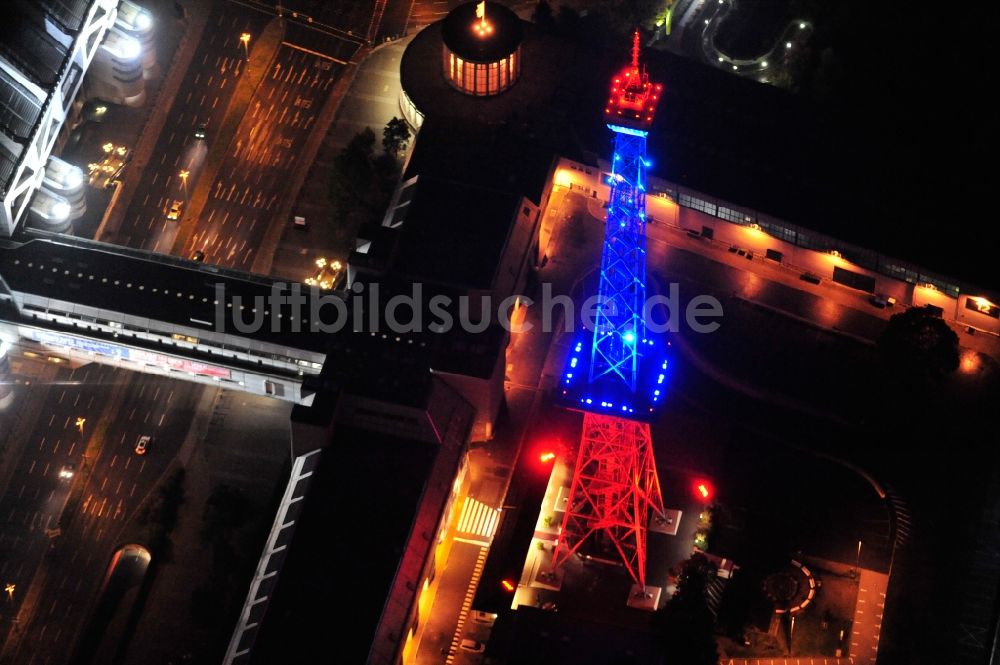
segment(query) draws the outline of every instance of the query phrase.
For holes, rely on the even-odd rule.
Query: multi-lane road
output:
[[[204,253],[206,262],[249,270],[260,239],[271,222],[287,189],[288,178],[340,69],[345,62],[285,41],[254,95],[233,140],[226,149],[226,156],[211,187],[208,201],[199,212],[196,230],[185,242],[183,253],[189,255],[198,249]]]
[[[168,118],[117,232],[115,241],[119,244],[169,253],[178,222],[167,220],[166,214],[173,200],[186,200],[193,188],[206,157],[208,140],[199,142],[194,136],[197,126],[204,122],[210,130],[220,126],[232,95],[245,68],[246,50],[239,37],[246,32],[253,39],[262,32],[269,18],[262,13],[242,10],[232,3],[220,2],[208,19],[204,34],[169,113]],[[185,169],[190,173],[185,186],[178,175]]]
[[[89,365],[62,372],[58,381],[50,387],[43,411],[25,442],[18,465],[0,502],[0,557],[3,580],[17,584],[15,595],[6,605],[2,630],[9,631],[14,614],[20,620],[4,646],[0,663],[60,663],[68,656],[66,650],[88,614],[89,604],[124,530],[174,459],[187,432],[202,386],[158,376],[137,374],[110,367]],[[146,454],[137,455],[134,447],[143,434],[153,437]],[[60,472],[73,466],[72,478],[60,478]]]
[[[222,1],[216,5],[153,152],[115,236],[117,243],[167,253],[174,251],[186,256],[202,250],[206,262],[249,270],[258,245],[270,224],[283,222],[275,217],[288,190],[287,184],[336,79],[362,42],[343,31],[326,30],[304,23],[303,15],[288,17],[277,30],[269,27],[266,39],[281,39],[265,74],[254,90],[248,105],[229,105],[247,70],[247,58],[275,15],[273,8]],[[244,113],[233,136],[219,137],[219,130],[228,120],[226,113]],[[208,200],[202,205],[191,197],[203,177],[211,177]],[[211,153],[224,155],[215,173],[202,173]],[[183,202],[179,220],[169,220],[167,214],[175,201]],[[176,242],[183,220],[194,227]],[[206,125],[205,139],[194,137],[200,125]]]

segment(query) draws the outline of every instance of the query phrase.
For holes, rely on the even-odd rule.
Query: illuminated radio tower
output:
[[[645,589],[646,523],[652,513],[663,514],[663,504],[651,443],[649,422],[660,400],[667,364],[658,354],[657,344],[647,336],[644,314],[646,295],[646,248],[645,227],[646,139],[663,86],[652,83],[639,63],[639,31],[635,31],[631,62],[614,77],[604,117],[615,138],[608,209],[599,283],[600,306],[588,347],[585,339],[575,343],[562,383],[562,403],[584,412],[583,428],[571,489],[554,560],[556,567],[588,544],[610,545],[617,551],[635,582]]]

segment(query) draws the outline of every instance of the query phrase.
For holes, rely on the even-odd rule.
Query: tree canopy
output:
[[[890,368],[904,379],[920,378],[940,380],[957,369],[959,365],[959,343],[957,335],[931,306],[909,308],[903,312],[893,315],[878,341],[878,349]]]
[[[695,554],[682,565],[675,594],[657,614],[655,621],[667,662],[676,665],[718,665],[718,653],[714,635],[714,620],[706,600],[706,589],[715,569],[703,554]]]

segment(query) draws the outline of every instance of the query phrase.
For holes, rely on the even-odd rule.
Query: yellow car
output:
[[[178,220],[180,216],[183,202],[179,200],[175,200],[172,204],[167,214],[167,219],[173,221]]]

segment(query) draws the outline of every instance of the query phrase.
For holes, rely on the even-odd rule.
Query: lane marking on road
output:
[[[282,41],[281,45],[318,57],[335,62],[342,65],[347,65],[346,61],[309,49],[287,42]]]

